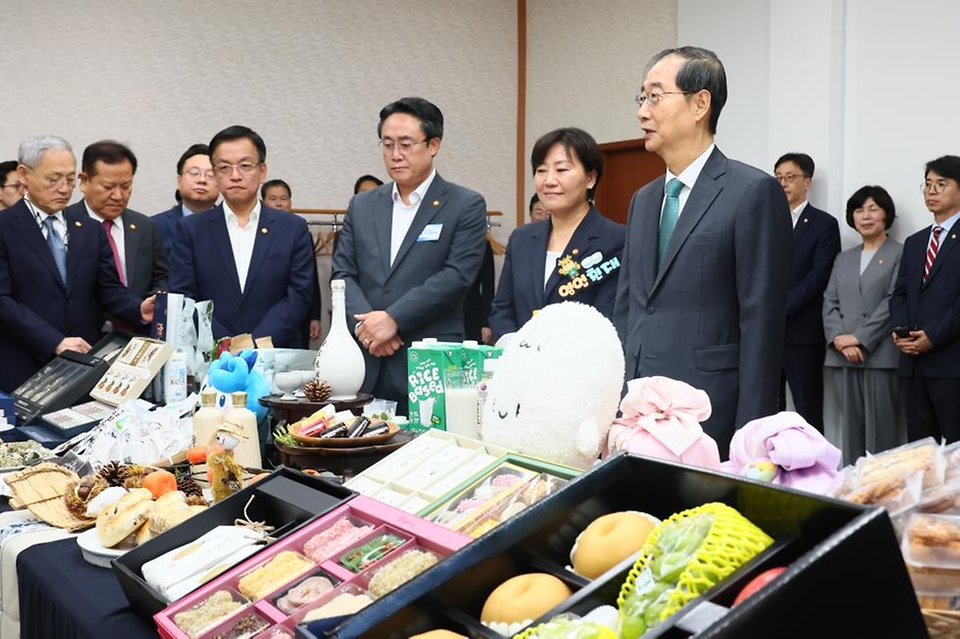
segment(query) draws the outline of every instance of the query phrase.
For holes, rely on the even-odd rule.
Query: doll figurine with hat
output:
[[[609,427],[616,415],[625,367],[622,347],[613,324],[592,306],[576,302],[562,302],[544,307],[507,340],[495,374],[490,381],[481,419],[481,436],[484,442],[497,445],[548,461],[584,469],[597,462]]]
[[[720,457],[717,442],[703,431],[701,423],[710,417],[712,408],[707,393],[684,382],[661,376],[651,376],[630,380],[627,384],[627,392],[620,404],[621,418],[617,419],[611,427],[604,451],[604,458],[622,451],[716,470],[720,469]]]

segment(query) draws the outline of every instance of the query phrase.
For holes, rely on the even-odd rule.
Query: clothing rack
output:
[[[309,209],[293,208],[290,212],[304,216],[313,235],[313,227],[319,228],[314,237],[314,255],[331,255],[335,238],[342,227],[346,209]],[[489,231],[494,227],[500,227],[501,223],[498,217],[503,215],[501,211],[487,211],[487,240],[490,241],[495,254],[502,256],[505,252],[505,246],[494,239]],[[332,217],[332,219],[326,219],[319,217],[313,220],[314,216],[320,216]]]

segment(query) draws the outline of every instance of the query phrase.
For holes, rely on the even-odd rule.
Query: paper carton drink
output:
[[[465,341],[462,346],[461,353],[461,369],[467,373],[465,376],[469,381],[475,385],[483,378],[484,362],[487,359],[496,359],[500,357],[503,351],[502,347],[482,345],[474,341]]]
[[[429,343],[415,342],[408,350],[408,389],[409,410],[408,421],[412,429],[423,430],[429,427],[446,430],[444,394],[444,381],[446,372],[460,370],[462,364],[461,343],[435,342]]]

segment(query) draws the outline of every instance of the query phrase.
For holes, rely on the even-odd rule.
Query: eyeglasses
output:
[[[936,194],[944,192],[948,186],[948,182],[942,179],[935,182],[927,181],[920,185],[923,191],[932,193]]]
[[[65,183],[70,189],[74,188],[76,179],[74,174],[56,175],[49,176],[44,176],[43,179],[48,188],[57,188],[61,183]],[[35,172],[35,170],[27,166],[27,170],[31,172]]]
[[[235,165],[231,164],[219,164],[212,169],[222,177],[227,177],[233,174],[234,169],[238,170],[243,175],[249,175],[255,172],[260,167],[261,163],[259,162],[254,163],[250,162],[243,162]]]
[[[213,169],[209,170],[203,171],[197,168],[193,168],[183,173],[194,179],[198,179],[202,176],[208,179],[213,179],[215,175]],[[240,168],[241,172],[245,172],[243,168]],[[224,165],[228,167],[230,165]]]
[[[19,191],[25,190],[24,185],[18,182],[16,183],[7,184],[0,186],[0,189],[15,189]]]
[[[422,143],[427,143],[428,139],[416,141],[408,140],[401,140],[397,142],[391,139],[382,139],[378,142],[383,154],[387,156],[391,155],[395,148],[399,150],[401,154],[405,155],[411,152],[415,145]]]
[[[664,96],[671,95],[689,95],[695,92],[687,91],[656,91],[649,94],[640,93],[635,96],[635,103],[638,110],[646,103],[649,102],[650,107],[655,107],[660,103]]]
[[[782,184],[786,183],[791,184],[800,178],[805,178],[810,177],[805,174],[788,174],[784,175],[775,175],[775,179]]]

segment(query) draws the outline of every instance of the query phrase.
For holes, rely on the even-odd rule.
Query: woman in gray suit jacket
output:
[[[902,244],[888,238],[886,232],[895,221],[895,206],[888,192],[880,186],[864,186],[852,195],[846,204],[846,222],[863,237],[863,244],[842,252],[837,256],[824,297],[823,318],[826,338],[828,343],[825,361],[828,380],[832,380],[840,404],[840,423],[826,423],[826,436],[843,450],[844,464],[850,464],[867,451],[875,453],[906,443],[906,432],[900,417],[900,384],[896,370],[899,354],[890,336],[893,328],[888,307],[898,272]]]

